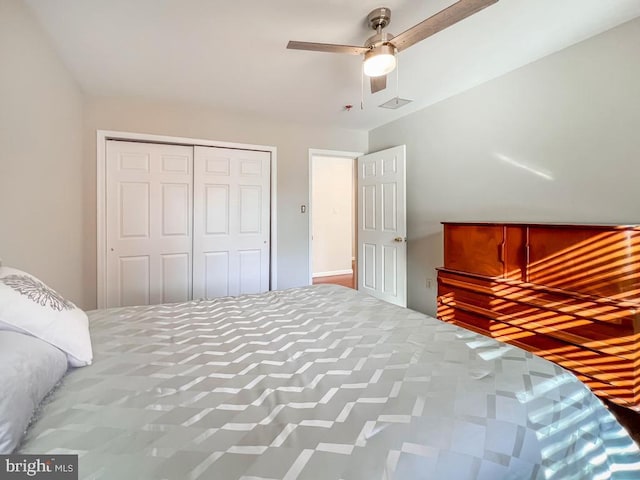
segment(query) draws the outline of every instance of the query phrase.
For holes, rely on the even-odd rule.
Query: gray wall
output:
[[[84,266],[84,281],[87,286],[85,304],[94,307],[96,303],[96,136],[96,129],[144,133],[273,146],[277,147],[278,289],[309,284],[309,235],[307,214],[300,214],[300,205],[307,205],[309,200],[308,167],[309,148],[348,151],[367,151],[368,132],[351,130],[315,127],[284,123],[223,112],[200,106],[145,101],[122,98],[89,98],[86,103],[84,137],[85,146],[84,209],[85,240],[83,252]]]
[[[25,270],[37,276],[71,300],[83,306],[85,294],[82,279],[82,248],[83,244],[82,215],[83,207],[82,160],[82,97],[79,88],[51,46],[47,37],[20,0],[0,0],[0,256],[4,264]]]
[[[407,144],[407,179],[409,282],[409,307],[435,314],[436,284],[427,289],[427,280],[436,278],[435,268],[442,265],[442,221],[481,221],[498,220],[603,223],[640,223],[640,23],[637,19],[463,93],[370,132],[368,150],[373,151],[399,144]]]

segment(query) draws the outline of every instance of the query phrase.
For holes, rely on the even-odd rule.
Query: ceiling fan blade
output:
[[[430,36],[435,34],[464,19],[497,2],[499,0],[460,0],[447,8],[439,12],[395,37],[390,42],[399,52]]]
[[[370,77],[370,81],[371,91],[372,94],[385,89],[386,87],[387,82],[387,78],[386,74],[381,76],[375,77]]]
[[[340,53],[356,55],[364,54],[365,52],[369,51],[369,48],[354,46],[307,42],[289,41],[286,49],[292,49],[323,52],[334,53]]]

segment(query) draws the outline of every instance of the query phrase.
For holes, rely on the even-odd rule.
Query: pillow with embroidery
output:
[[[86,313],[32,275],[16,269],[0,266],[0,329],[17,331],[42,339],[66,353],[69,364],[74,367],[89,365],[92,360],[92,350]]]

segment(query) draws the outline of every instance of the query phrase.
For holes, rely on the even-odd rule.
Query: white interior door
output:
[[[192,297],[192,185],[193,147],[109,140],[107,144],[106,165],[106,208],[107,256],[106,269],[107,289],[106,307],[152,304],[185,301]]]
[[[194,154],[194,263],[193,298],[210,298],[248,293],[259,293],[269,290],[270,244],[270,152],[196,146]]]
[[[405,193],[406,179],[405,165],[406,161],[406,147],[403,145],[358,157],[358,289],[383,300],[405,307],[407,303],[406,268],[406,197]]]

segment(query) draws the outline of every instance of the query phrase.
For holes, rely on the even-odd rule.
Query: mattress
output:
[[[533,354],[340,286],[320,285],[261,294],[186,303],[101,310],[89,313],[94,352],[94,365],[71,371],[43,406],[19,451],[23,453],[78,454],[80,478],[87,479],[488,479],[614,479],[639,478],[640,454],[636,445],[596,397],[569,372]]]

